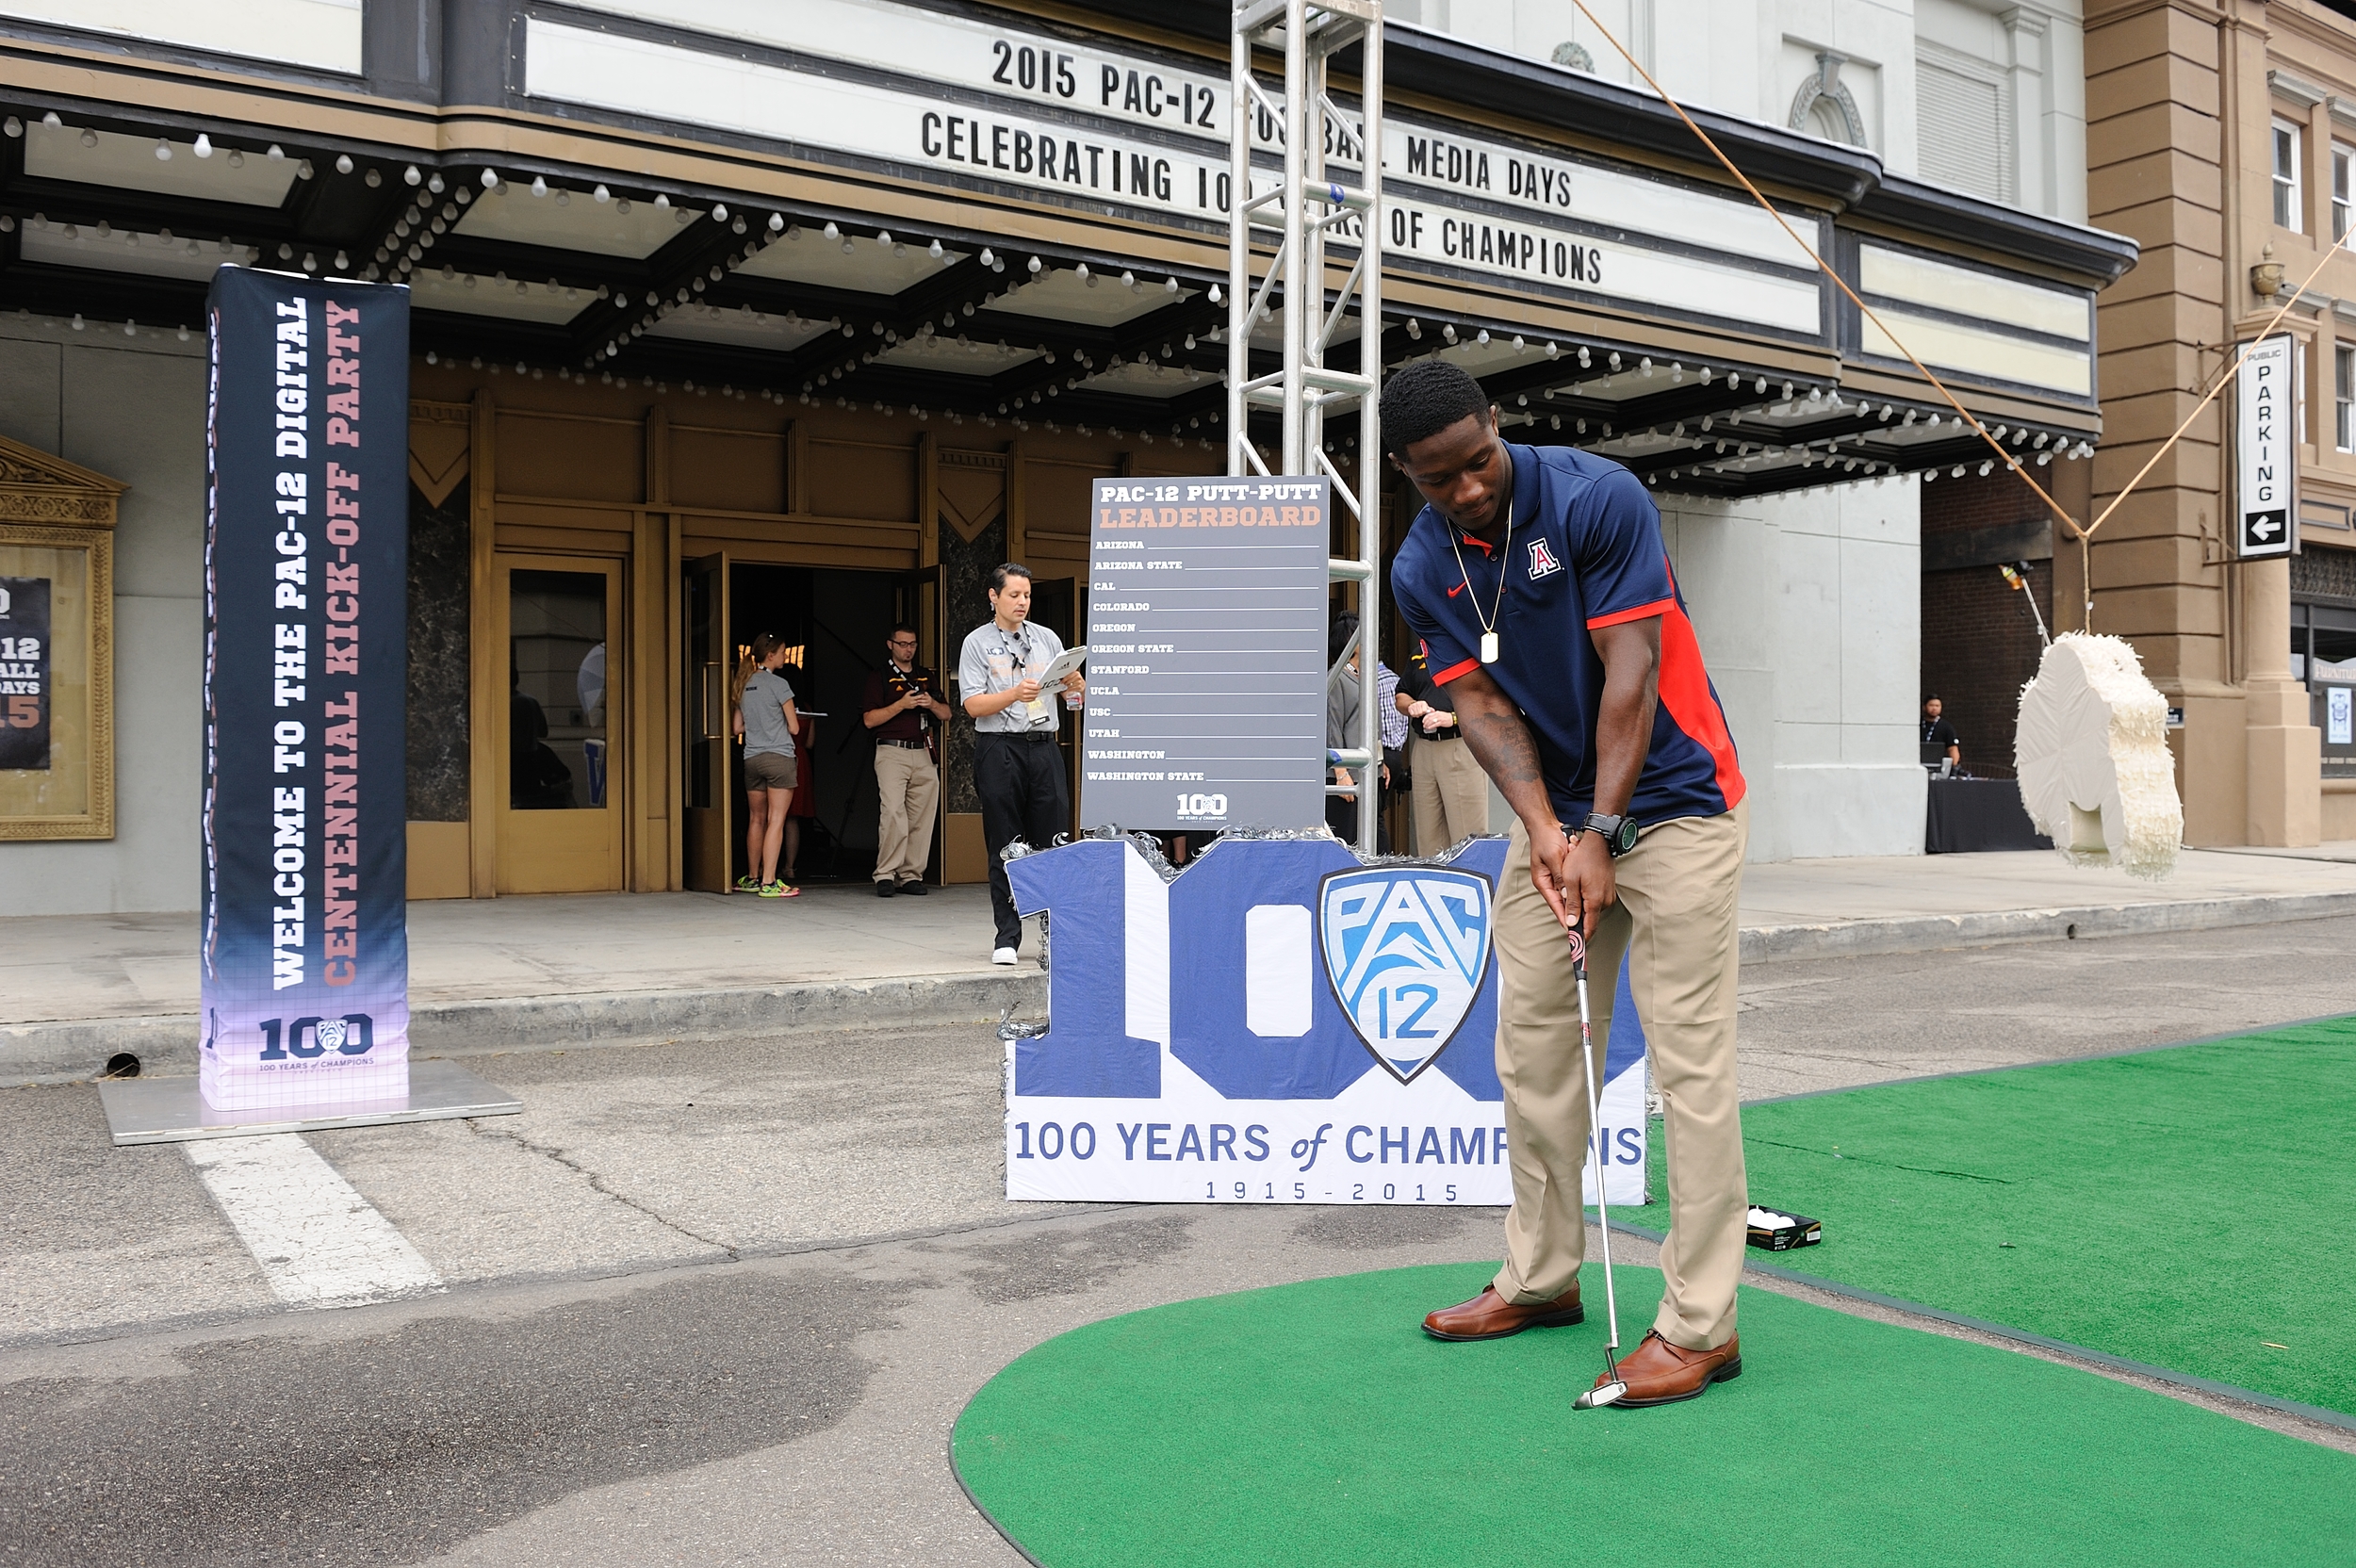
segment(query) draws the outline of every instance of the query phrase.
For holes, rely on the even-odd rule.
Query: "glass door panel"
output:
[[[617,736],[620,686],[607,676],[623,668],[612,633],[618,624],[619,567],[616,563],[503,556],[497,564],[507,656],[508,698],[503,741],[497,884],[500,892],[619,890],[622,866]]]

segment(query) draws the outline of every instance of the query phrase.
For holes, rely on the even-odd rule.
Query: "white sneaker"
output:
[[[1018,962],[1017,949],[1010,947],[999,947],[994,950],[991,960],[994,965],[1012,966]]]

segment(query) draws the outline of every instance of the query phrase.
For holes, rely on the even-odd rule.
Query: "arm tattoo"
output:
[[[1464,740],[1509,806],[1534,832],[1556,818],[1546,786],[1541,762],[1533,736],[1522,715],[1484,669],[1466,672],[1450,690]]]
[[[1484,769],[1498,782],[1501,792],[1516,784],[1543,782],[1535,743],[1525,723],[1515,713],[1470,710],[1459,714],[1464,739]]]

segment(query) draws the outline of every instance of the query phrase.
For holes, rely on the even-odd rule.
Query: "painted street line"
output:
[[[276,1296],[292,1308],[319,1309],[355,1306],[442,1289],[440,1278],[400,1232],[329,1165],[299,1134],[190,1141],[183,1145],[193,1167],[229,1221],[262,1266]]]

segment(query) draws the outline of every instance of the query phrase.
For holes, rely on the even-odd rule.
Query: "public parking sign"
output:
[[[1096,481],[1087,603],[1088,690],[1083,734],[1081,803],[1084,825],[1156,829],[1313,826],[1322,822],[1330,485],[1325,478],[1142,478]]]
[[[2242,363],[2236,383],[2237,554],[2243,560],[2285,556],[2292,552],[2296,514],[2296,399],[2294,345],[2290,335],[2276,335],[2252,344]]]

